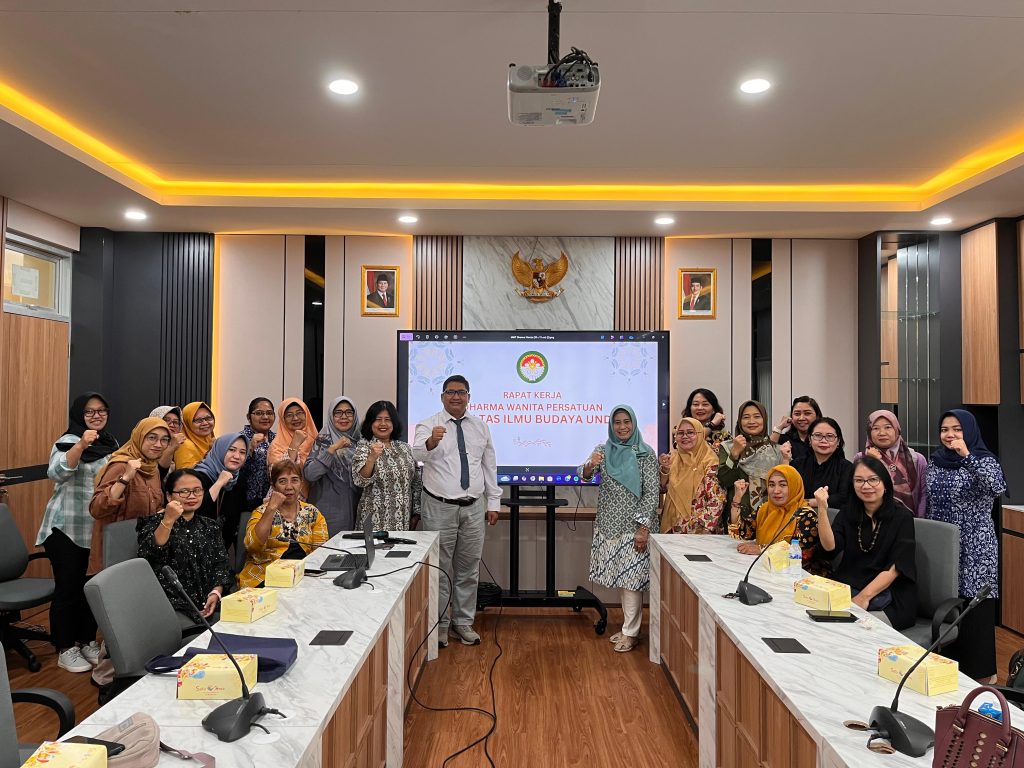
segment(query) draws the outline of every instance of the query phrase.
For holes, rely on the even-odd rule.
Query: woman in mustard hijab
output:
[[[176,469],[192,468],[202,460],[209,451],[215,438],[215,417],[210,406],[203,402],[192,402],[182,408],[182,428],[185,438],[174,454],[174,464]]]
[[[588,482],[598,471],[601,476],[589,570],[590,580],[603,586],[620,590],[624,620],[622,631],[610,637],[617,652],[632,651],[639,643],[644,593],[650,586],[648,539],[651,530],[658,530],[658,503],[659,499],[658,460],[655,451],[642,440],[633,409],[620,404],[612,410],[607,442],[595,448],[587,462],[579,468],[579,475]]]
[[[767,499],[758,509],[756,515],[748,515],[733,507],[728,533],[735,538],[747,540],[737,545],[738,552],[745,554],[758,554],[774,541],[790,541],[794,538],[798,539],[801,547],[804,570],[821,575],[828,575],[828,564],[819,558],[819,538],[816,512],[805,504],[803,482],[800,474],[794,467],[782,464],[774,467],[768,474],[766,483]],[[738,487],[736,491],[741,493],[747,489]]]
[[[662,511],[660,529],[662,533],[722,533],[721,518],[726,495],[717,480],[718,460],[716,452],[706,441],[705,428],[696,418],[684,417],[674,431],[674,452],[660,457],[660,475],[661,489],[665,496]]]

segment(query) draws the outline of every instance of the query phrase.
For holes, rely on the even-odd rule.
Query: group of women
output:
[[[236,585],[253,587],[263,582],[266,565],[280,558],[302,558],[339,531],[356,529],[368,515],[377,529],[409,529],[419,511],[419,475],[394,404],[380,400],[369,407],[361,421],[355,401],[343,395],[331,401],[326,426],[318,432],[312,415],[303,401],[289,397],[276,406],[266,397],[252,400],[241,429],[217,435],[215,412],[204,402],[159,407],[137,423],[123,446],[107,429],[110,406],[100,393],[87,392],[70,405],[68,426],[51,449],[48,477],[56,483],[36,538],[53,563],[55,592],[50,611],[51,633],[61,668],[73,672],[89,672],[100,660],[96,624],[82,591],[87,578],[104,567],[103,538],[107,525],[135,519],[139,554],[152,564],[183,626],[201,619],[159,571],[169,564],[204,617],[217,613],[221,597]],[[227,554],[240,538],[245,549],[245,565],[236,576]],[[244,514],[250,515],[244,531],[238,531]]]
[[[752,400],[740,405],[733,433],[728,432],[720,402],[709,389],[692,391],[673,435],[671,453],[660,456],[643,440],[632,409],[624,404],[613,408],[606,440],[578,470],[584,479],[602,473],[590,563],[590,580],[621,591],[624,620],[622,630],[611,637],[617,652],[631,651],[639,642],[643,592],[649,588],[649,533],[727,534],[739,540],[737,551],[755,556],[773,541],[799,541],[805,570],[849,583],[855,603],[900,630],[913,625],[917,617],[914,518],[925,517],[957,525],[960,531],[959,594],[969,600],[987,585],[993,592],[965,620],[961,639],[945,652],[959,661],[961,670],[980,681],[995,678],[995,599],[998,595],[998,551],[993,516],[993,502],[1007,490],[1000,463],[984,444],[975,417],[960,408],[943,413],[938,427],[940,447],[927,459],[906,445],[897,416],[887,409],[872,412],[865,427],[864,450],[848,461],[842,428],[809,396],[795,398],[790,413],[771,430],[765,406]],[[839,511],[832,521],[829,507]]]

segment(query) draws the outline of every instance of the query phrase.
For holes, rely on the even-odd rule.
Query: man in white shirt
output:
[[[444,381],[441,397],[443,410],[416,425],[412,448],[414,457],[423,464],[423,494],[421,498],[421,522],[423,530],[439,531],[440,567],[451,575],[454,588],[451,598],[451,619],[447,611],[439,617],[439,645],[447,648],[449,626],[465,645],[480,644],[480,637],[473,628],[481,559],[485,532],[484,523],[491,525],[497,523],[501,494],[497,481],[495,453],[488,426],[480,419],[467,413],[470,397],[468,380],[455,374]],[[439,613],[447,606],[450,588],[446,578],[439,579]]]

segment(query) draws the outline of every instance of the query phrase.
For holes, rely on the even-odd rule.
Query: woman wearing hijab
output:
[[[960,597],[970,600],[984,587],[991,586],[990,595],[965,617],[957,640],[948,649],[948,655],[958,661],[962,672],[982,682],[993,682],[996,673],[995,632],[995,601],[998,596],[998,580],[999,576],[998,545],[992,514],[995,500],[1006,492],[1006,482],[998,460],[985,445],[974,416],[965,410],[955,409],[943,414],[940,421],[940,440],[943,445],[933,453],[927,468],[928,517],[957,525],[960,530],[960,552],[959,563]]]
[[[926,484],[927,460],[923,455],[910,448],[903,439],[900,423],[895,414],[887,410],[876,410],[868,417],[867,436],[864,451],[856,455],[855,460],[865,456],[871,456],[884,464],[892,480],[896,500],[918,517],[925,517],[927,510],[927,493]]]
[[[732,515],[742,513],[749,517],[757,511],[766,498],[766,479],[771,468],[792,458],[791,449],[786,446],[778,446],[769,439],[767,411],[758,401],[748,400],[739,407],[734,439],[723,442],[719,450],[718,482],[726,494],[727,510],[723,515],[722,528],[728,526]],[[736,483],[744,482],[744,492],[737,493]]]
[[[182,410],[178,406],[164,405],[153,409],[149,416],[163,419],[167,425],[171,435],[171,441],[158,461],[162,467],[172,470],[174,466],[174,455],[185,439],[185,435],[183,431]]]
[[[853,495],[831,524],[828,517],[829,489],[819,488],[816,492],[819,537],[822,551],[832,558],[838,553],[842,555],[833,577],[851,587],[853,602],[863,609],[878,614],[899,631],[915,624],[917,612],[916,585],[916,545],[913,513],[896,502],[893,484],[885,465],[872,456],[865,456],[854,462],[853,480]]]
[[[714,392],[705,388],[697,388],[690,393],[685,407],[682,414],[682,418],[695,418],[701,423],[705,430],[705,439],[716,453],[722,442],[728,440],[731,436],[727,427],[723,408]]]
[[[818,558],[819,535],[817,513],[805,504],[803,483],[799,473],[792,466],[781,464],[770,470],[767,477],[766,489],[767,497],[755,514],[746,514],[733,509],[728,533],[735,538],[745,539],[736,549],[743,554],[758,554],[775,541],[790,541],[795,538],[799,540],[802,553],[803,569],[821,575],[827,575],[827,564]],[[737,490],[745,490],[746,481],[740,480]]]
[[[87,392],[74,400],[69,409],[68,427],[51,449],[47,475],[55,484],[53,493],[46,507],[35,545],[43,546],[53,567],[54,593],[50,606],[51,639],[58,653],[58,667],[71,672],[89,672],[100,657],[96,640],[97,626],[83,592],[87,576],[93,524],[89,509],[96,478],[107,463],[110,454],[118,448],[118,442],[106,428],[110,406],[99,393]]]
[[[242,432],[216,437],[207,456],[193,468],[202,482],[204,494],[197,511],[200,516],[215,520],[223,536],[225,548],[235,541],[243,498],[243,489],[235,490],[239,475],[248,453],[249,441]]]
[[[717,479],[718,457],[706,440],[704,426],[695,418],[683,418],[675,430],[673,454],[660,457],[660,475],[661,491],[665,494],[660,529],[661,533],[723,533],[721,525],[725,496]]]
[[[627,405],[618,405],[612,411],[607,441],[595,448],[590,457],[578,470],[581,477],[588,481],[599,471],[601,476],[590,561],[589,579],[603,586],[620,590],[624,618],[622,630],[611,637],[616,652],[629,652],[638,645],[642,618],[643,592],[650,588],[650,564],[648,541],[651,530],[658,530],[659,464],[655,451],[642,440],[633,410]]]
[[[360,425],[355,402],[343,395],[330,402],[327,423],[318,436],[303,469],[304,478],[310,486],[310,502],[320,510],[327,523],[329,536],[334,537],[338,532],[354,530],[355,511],[357,500],[357,489],[353,483],[351,467],[354,448],[360,437]]]
[[[273,403],[269,398],[257,397],[250,402],[247,412],[247,425],[241,430],[249,441],[250,451],[242,470],[239,482],[245,489],[245,498],[242,511],[251,511],[262,505],[270,490],[270,472],[268,460],[269,447],[276,437],[273,427],[275,422],[275,415]]]
[[[171,438],[165,422],[157,417],[148,417],[138,422],[132,431],[129,442],[112,453],[102,473],[97,475],[94,493],[89,505],[89,512],[95,521],[92,532],[89,572],[96,573],[103,568],[102,536],[104,528],[110,523],[152,515],[161,509],[164,503],[162,480],[167,471],[158,465],[158,460]]]
[[[317,430],[311,414],[306,404],[300,399],[292,397],[283,400],[278,407],[279,431],[268,449],[268,466],[272,467],[278,462],[284,459],[289,459],[299,467],[303,467],[311,451],[317,436]],[[308,497],[308,484],[303,480],[301,493],[304,499]]]
[[[823,487],[828,489],[832,506],[840,510],[848,502],[852,487],[853,466],[851,462],[845,458],[844,449],[845,443],[840,426],[835,420],[829,417],[823,417],[813,421],[808,430],[808,436],[811,452],[803,457],[792,462],[801,475],[808,500],[808,506],[816,507],[817,501],[813,498],[814,492]]]
[[[174,464],[176,468],[192,468],[206,456],[214,440],[215,418],[211,408],[204,402],[191,402],[182,409],[182,428],[186,438],[174,453]]]

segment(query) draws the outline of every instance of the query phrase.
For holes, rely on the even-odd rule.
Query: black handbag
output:
[[[297,642],[291,638],[276,638],[253,636],[241,636],[218,632],[218,636],[233,655],[252,654],[257,656],[258,663],[257,680],[263,683],[272,681],[284,675],[297,658]],[[148,672],[155,674],[163,674],[178,670],[192,657],[199,654],[220,654],[224,652],[211,637],[211,646],[207,648],[187,648],[182,656],[158,656],[150,660],[145,667]]]

